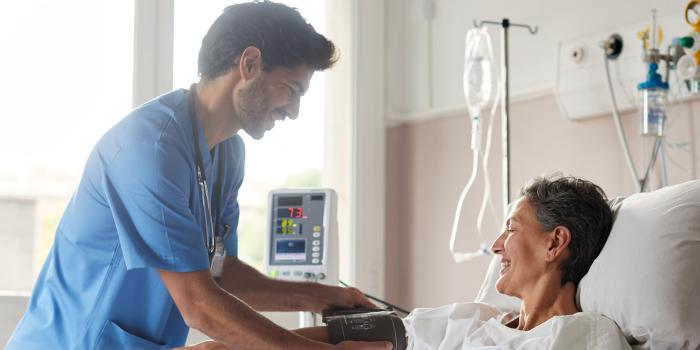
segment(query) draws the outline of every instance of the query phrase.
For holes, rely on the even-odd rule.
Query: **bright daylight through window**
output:
[[[75,0],[68,2],[42,1],[17,1],[0,4],[0,45],[19,54],[0,56],[0,74],[3,78],[0,93],[4,96],[0,130],[0,158],[4,164],[0,169],[0,244],[0,264],[17,267],[5,272],[0,280],[0,294],[26,294],[30,291],[53,241],[57,225],[82,173],[88,154],[99,138],[132,109],[134,25],[134,1],[99,1]],[[259,268],[262,264],[263,246],[268,192],[275,188],[319,186],[323,156],[324,74],[317,71],[302,102],[298,120],[281,122],[258,143],[241,132],[246,145],[246,175],[239,196],[241,215],[239,226],[239,253],[242,259]],[[211,23],[231,1],[210,1],[176,0],[175,4],[173,88],[186,88],[197,79],[197,56],[202,38]],[[324,27],[324,1],[284,1],[295,8],[322,34]]]
[[[13,267],[4,270],[0,282],[0,294],[25,294],[29,292],[51,246],[58,222],[72,193],[76,188],[89,152],[102,134],[130,111],[132,94],[133,31],[134,1],[107,1],[74,0],[70,1],[12,1],[0,3],[0,47],[4,48],[0,60],[0,75],[3,79],[0,89],[4,111],[0,117],[0,236],[0,265]]]

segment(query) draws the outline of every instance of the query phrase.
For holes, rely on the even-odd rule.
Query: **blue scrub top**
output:
[[[237,193],[243,179],[244,163],[244,144],[238,135],[218,144],[210,154],[201,125],[192,126],[186,90],[176,90],[155,99],[136,109],[103,136],[91,153],[79,185],[70,202],[57,229],[53,246],[38,278],[26,312],[7,345],[7,350],[56,349],[165,349],[184,345],[189,331],[180,313],[162,282],[156,269],[184,272],[208,269],[209,264],[204,239],[204,215],[197,181],[192,128],[197,128],[204,165],[210,192],[221,180],[224,200],[220,233],[225,223],[231,226],[231,233],[225,243],[228,256],[237,255],[237,227],[239,216]],[[219,163],[218,152],[225,148],[225,178],[217,178]],[[210,193],[212,200],[218,197]]]

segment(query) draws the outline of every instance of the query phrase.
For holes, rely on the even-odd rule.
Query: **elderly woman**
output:
[[[497,292],[522,299],[520,312],[503,312],[495,307],[481,303],[458,303],[432,309],[417,309],[399,323],[394,315],[391,322],[371,315],[365,318],[339,319],[329,322],[328,326],[296,330],[301,335],[318,340],[333,343],[349,340],[389,340],[395,349],[469,349],[478,348],[499,349],[630,349],[615,322],[600,315],[579,311],[575,301],[576,287],[604,246],[612,226],[613,216],[601,188],[588,181],[573,177],[552,176],[535,179],[521,190],[521,197],[513,204],[505,223],[505,227],[490,249],[501,258],[500,276],[496,284]],[[386,327],[380,336],[376,336],[379,327]],[[405,325],[405,337],[402,329]]]
[[[521,197],[514,203],[505,223],[504,229],[490,249],[501,258],[500,275],[495,287],[498,292],[519,298],[522,302],[519,312],[504,313],[494,307],[479,303],[456,304],[434,309],[417,309],[404,320],[411,347],[415,349],[441,349],[468,348],[472,346],[496,346],[512,349],[629,349],[627,342],[614,322],[600,315],[580,311],[575,302],[577,286],[603,247],[611,230],[613,217],[602,188],[581,178],[553,176],[533,180],[521,190]]]
[[[508,323],[509,327],[521,330],[530,330],[555,316],[576,314],[578,310],[575,303],[576,288],[605,244],[612,226],[612,214],[602,189],[590,182],[576,178],[539,178],[523,189],[505,223],[505,229],[492,245],[491,250],[501,256],[501,269],[496,288],[500,293],[516,297],[523,300],[520,314]]]

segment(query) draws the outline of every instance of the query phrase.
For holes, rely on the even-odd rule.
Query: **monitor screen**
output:
[[[286,193],[274,194],[271,199],[270,218],[270,227],[269,264],[278,266],[309,265],[323,265],[324,257],[325,230],[324,225],[326,197],[324,193],[299,191],[299,193]]]
[[[305,239],[290,239],[288,240],[279,240],[276,242],[275,259],[277,261],[304,261],[306,258],[306,243]]]

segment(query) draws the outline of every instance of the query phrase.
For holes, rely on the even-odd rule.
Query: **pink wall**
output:
[[[470,129],[467,117],[463,116],[401,125],[387,128],[386,163],[387,238],[386,251],[386,288],[387,298],[406,308],[433,306],[459,301],[471,301],[477,293],[489,259],[483,258],[457,265],[453,261],[447,248],[456,203],[471,170]],[[612,118],[606,117],[575,122],[562,119],[552,96],[511,104],[511,187],[516,194],[520,186],[533,177],[554,171],[584,177],[599,184],[611,196],[633,194],[634,188],[615,130]],[[667,159],[670,184],[698,178],[698,145],[693,140],[700,131],[700,122],[692,110],[700,107],[697,101],[673,107],[669,112]],[[470,251],[478,247],[474,223],[483,192],[483,180],[479,177],[465,204],[458,243],[463,250]],[[494,203],[501,209],[500,115],[497,115],[489,169]],[[625,113],[623,120],[637,168],[642,167],[639,160],[645,147],[650,148],[638,135],[638,119],[635,113]],[[489,242],[498,232],[500,224],[488,220],[484,231]]]

